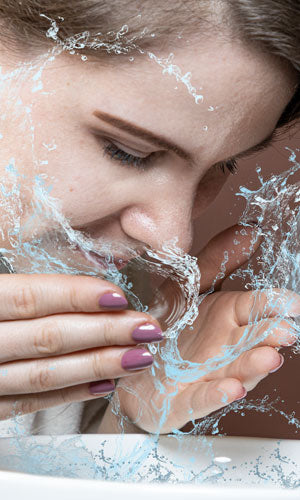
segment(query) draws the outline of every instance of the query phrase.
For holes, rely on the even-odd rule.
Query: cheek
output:
[[[115,165],[111,165],[100,157],[99,161],[81,151],[72,162],[58,158],[56,162],[48,165],[49,180],[52,176],[51,184],[52,188],[51,195],[60,200],[63,214],[68,218],[73,226],[82,226],[111,216],[116,217],[134,198],[137,188],[137,182],[128,175],[129,179],[127,179],[126,173],[120,172]]]
[[[114,188],[110,182],[109,177],[102,180],[96,179],[91,169],[83,169],[78,164],[78,168],[75,166],[73,173],[66,172],[63,178],[56,177],[53,183],[53,190],[51,194],[61,201],[62,213],[71,221],[72,225],[79,225],[105,217],[110,214],[113,207],[113,200],[117,198],[114,192]]]
[[[51,189],[50,195],[60,201],[63,214],[75,225],[82,224],[88,221],[98,219],[107,215],[108,204],[112,205],[112,200],[118,197],[114,194],[116,181],[114,173],[115,169],[111,168],[100,153],[95,152],[95,148],[88,148],[84,141],[75,135],[71,136],[67,135],[64,140],[59,137],[55,139],[56,149],[47,153],[47,164],[40,167],[39,172],[45,175],[47,184]],[[39,157],[44,159],[44,148],[39,145]],[[39,143],[41,146],[44,141],[40,140]]]
[[[198,187],[193,208],[192,217],[194,219],[198,218],[203,212],[215,199],[221,190],[230,175],[228,171],[224,173],[217,167],[212,167],[205,175],[201,180]]]

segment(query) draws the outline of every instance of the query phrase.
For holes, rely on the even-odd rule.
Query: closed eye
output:
[[[121,163],[130,167],[132,166],[140,170],[144,170],[148,167],[150,167],[157,157],[164,153],[163,151],[153,152],[145,156],[140,156],[134,155],[123,150],[118,146],[112,142],[108,142],[104,147],[104,154],[109,156],[111,160],[121,162]],[[233,159],[226,161],[217,164],[217,167],[221,169],[224,174],[227,168],[232,175],[237,171],[237,161]]]
[[[118,146],[111,142],[109,142],[104,148],[104,154],[109,156],[111,160],[117,161],[122,163],[131,167],[132,166],[138,169],[144,170],[147,167],[149,167],[154,158],[157,158],[159,152],[154,152],[149,154],[145,156],[137,156],[127,152],[123,150]]]

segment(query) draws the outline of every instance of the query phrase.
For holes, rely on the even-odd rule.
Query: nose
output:
[[[123,231],[130,237],[154,248],[158,250],[167,242],[176,239],[176,245],[187,253],[190,249],[192,244],[193,235],[192,216],[193,202],[195,194],[192,186],[181,185],[176,183],[176,185],[164,185],[154,189],[142,189],[140,193],[135,194],[135,202],[123,210],[120,216],[120,220]]]

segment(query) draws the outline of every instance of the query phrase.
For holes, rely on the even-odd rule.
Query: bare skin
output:
[[[228,359],[220,369],[209,371],[192,383],[177,383],[174,387],[174,381],[166,376],[162,368],[158,374],[166,392],[158,392],[154,384],[154,378],[147,373],[136,375],[119,383],[118,397],[121,412],[130,418],[126,425],[126,432],[170,433],[175,429],[181,428],[190,421],[199,419],[231,403],[244,397],[263,379],[283,365],[283,359],[277,349],[283,346],[292,345],[297,337],[289,319],[285,320],[281,316],[297,315],[300,307],[299,296],[291,292],[273,289],[272,304],[275,298],[281,297],[282,303],[276,306],[272,305],[267,291],[254,298],[253,292],[226,292],[218,291],[207,296],[199,307],[199,315],[195,323],[193,332],[188,328],[179,336],[178,346],[181,357],[194,363],[204,363],[210,359],[222,356],[224,346],[236,345],[245,334],[246,328],[248,337],[251,341],[252,347],[241,354],[232,362]],[[214,238],[198,256],[199,268],[205,270],[200,291],[205,292],[210,286],[223,259],[223,250],[232,248],[238,226],[234,226]],[[99,433],[120,432],[119,421],[109,406],[99,428]],[[225,277],[216,282],[216,290],[220,288],[224,279],[237,267],[246,260],[240,249],[229,260]],[[253,228],[244,236],[239,236],[242,245],[247,248],[253,234]],[[169,411],[161,412],[155,409],[164,409],[164,400],[171,394]],[[255,318],[255,326],[248,328],[249,317]],[[290,300],[289,307],[282,306]]]
[[[73,228],[84,231],[93,240],[102,237],[136,250],[145,244],[159,250],[165,241],[177,237],[179,246],[187,251],[191,248],[193,220],[214,200],[227,178],[216,165],[258,144],[271,134],[283,110],[291,98],[295,87],[295,75],[278,61],[235,43],[222,43],[216,38],[201,44],[201,49],[184,47],[176,52],[176,62],[183,72],[192,71],[194,87],[202,87],[205,101],[197,105],[185,86],[161,74],[161,68],[147,58],[132,64],[101,66],[97,63],[85,63],[68,55],[60,56],[46,67],[42,77],[44,93],[32,93],[32,79],[28,78],[18,92],[24,105],[32,106],[32,119],[35,126],[34,149],[39,160],[47,160],[49,164],[32,165],[32,138],[28,130],[23,130],[23,117],[11,113],[3,128],[1,175],[5,175],[4,166],[12,156],[17,156],[29,187],[37,173],[44,175],[53,188],[52,195],[61,202],[62,210]],[[123,294],[121,290],[107,282],[86,277],[60,276],[1,276],[3,309],[1,317],[3,332],[0,362],[9,373],[3,382],[0,403],[0,418],[7,419],[13,410],[28,413],[67,402],[88,400],[94,397],[88,391],[88,382],[124,377],[130,373],[121,367],[122,357],[129,347],[137,344],[131,336],[135,327],[148,322],[158,326],[157,321],[149,315],[117,309],[106,312],[98,306],[98,300],[105,293]],[[243,356],[243,374],[238,360],[206,380],[201,380],[190,389],[184,389],[173,402],[176,409],[195,392],[193,411],[201,416],[220,406],[220,386],[228,395],[228,403],[241,396],[244,387],[250,390],[270,371],[279,365],[280,357],[275,348],[287,332],[285,324],[270,345],[258,347]],[[239,337],[238,324],[231,324],[234,307],[240,296],[220,293],[203,304],[199,311],[195,360],[202,360],[204,352],[218,352],[219,346]],[[176,144],[177,150],[170,151],[114,125],[108,115],[131,123]],[[103,150],[108,143],[140,159],[152,154],[156,155],[153,163],[143,170],[109,157]],[[207,345],[206,334],[212,324],[209,311],[218,308],[218,320],[227,325],[217,338],[211,337],[212,346]],[[122,396],[122,409],[134,420],[138,409],[125,392]],[[219,270],[220,259],[216,258],[206,270],[203,283],[208,283]],[[25,211],[20,223],[25,225],[30,215],[30,189],[24,192]],[[162,431],[183,425],[188,419],[177,410],[178,420],[168,421]],[[14,110],[15,101],[3,93],[0,106],[9,113]],[[8,54],[1,52],[3,71],[10,71],[15,67]],[[156,423],[145,414],[145,421],[139,421],[139,427],[152,432]],[[230,241],[224,236],[208,250],[212,255]],[[183,356],[191,357],[189,340],[182,335]],[[74,326],[80,321],[80,330],[85,332],[84,343],[78,341],[78,331]],[[53,140],[57,146],[49,155],[44,146]],[[110,432],[109,421],[105,418],[105,432]],[[36,232],[46,232],[49,228],[42,226]],[[50,372],[53,362],[60,368]],[[293,306],[300,309],[298,297]],[[17,335],[25,329],[29,335]],[[258,354],[265,348],[263,359]],[[178,153],[178,149],[185,150],[185,155]],[[230,268],[238,267],[235,260]],[[53,300],[59,292],[59,301]]]

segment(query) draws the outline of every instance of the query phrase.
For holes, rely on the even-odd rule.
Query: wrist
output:
[[[142,429],[135,424],[129,421],[128,419],[124,418],[122,424],[120,423],[122,417],[117,416],[112,410],[112,404],[110,403],[107,408],[104,415],[102,420],[98,428],[98,433],[109,434],[118,434],[122,433],[131,434],[147,434],[147,432]],[[120,415],[124,415],[123,410],[120,410]]]

